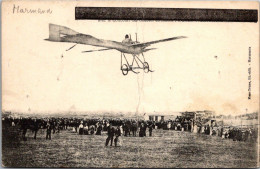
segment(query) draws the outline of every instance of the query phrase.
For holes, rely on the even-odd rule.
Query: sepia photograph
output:
[[[259,83],[260,79],[259,68],[259,2],[249,1],[203,1],[95,1],[25,0],[3,0],[1,4],[2,94],[1,133],[2,146],[1,165],[6,168],[255,168],[259,167]]]

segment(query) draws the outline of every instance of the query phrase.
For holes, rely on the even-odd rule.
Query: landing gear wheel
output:
[[[124,76],[128,74],[128,70],[129,70],[127,65],[125,64],[121,66],[122,73]]]
[[[148,73],[149,71],[149,64],[146,62],[144,62],[143,66],[145,67],[143,68],[145,73]]]

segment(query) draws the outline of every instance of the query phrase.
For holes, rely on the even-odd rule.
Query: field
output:
[[[127,168],[136,167],[194,167],[211,167],[226,168],[237,167],[241,168],[248,167],[257,167],[257,151],[256,144],[245,142],[236,142],[229,139],[222,139],[219,137],[177,131],[157,130],[153,130],[153,137],[123,137],[123,147],[105,147],[106,133],[102,133],[102,136],[92,135],[79,135],[71,130],[65,130],[60,133],[52,134],[52,140],[45,140],[45,131],[40,129],[37,140],[34,140],[31,131],[26,135],[29,136],[28,141],[21,141],[17,144],[9,143],[3,137],[2,154],[2,165],[6,167],[111,167],[116,168],[129,167]]]

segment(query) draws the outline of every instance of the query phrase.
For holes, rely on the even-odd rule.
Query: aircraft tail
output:
[[[67,27],[53,24],[49,24],[49,38],[44,40],[47,40],[52,41],[59,42],[61,41],[61,37],[63,36],[70,35],[74,35],[79,34],[79,33]]]

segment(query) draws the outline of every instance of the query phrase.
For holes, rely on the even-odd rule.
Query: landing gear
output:
[[[122,74],[124,75],[124,76],[128,74],[129,67],[125,64],[124,63],[121,67]]]
[[[146,62],[144,62],[143,65],[143,69],[145,73],[148,73],[149,71],[149,64]]]
[[[143,53],[142,54],[143,58],[143,62],[139,57],[139,55],[134,55],[133,53],[132,57],[133,56],[132,64],[130,65],[124,53],[121,53],[121,69],[122,73],[124,76],[128,74],[128,71],[132,71],[132,72],[137,74],[141,72],[134,71],[136,70],[134,69],[143,69],[145,73],[152,72],[154,72],[149,69],[149,65],[145,60]],[[126,64],[123,64],[122,62],[122,58],[123,56],[126,62]],[[136,64],[135,68],[134,66],[134,61]],[[138,64],[142,64],[141,66]]]

